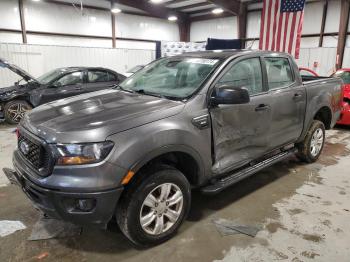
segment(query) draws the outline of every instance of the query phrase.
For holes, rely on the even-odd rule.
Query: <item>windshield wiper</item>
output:
[[[113,88],[113,89],[117,89],[127,92],[132,93],[136,93],[132,90],[123,88],[123,87],[119,85],[115,85]]]
[[[162,98],[166,98],[166,97],[160,94],[149,92],[147,92],[143,89],[138,89],[140,90],[136,90],[133,92],[140,94],[152,96]]]

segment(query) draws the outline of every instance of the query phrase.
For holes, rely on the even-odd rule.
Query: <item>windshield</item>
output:
[[[184,99],[192,95],[201,85],[218,64],[219,60],[215,59],[208,59],[185,57],[174,57],[170,58],[164,58],[144,67],[143,69],[137,72],[120,84],[121,89],[132,91],[168,97]]]
[[[127,71],[126,73],[134,73],[138,71],[144,67],[143,65],[140,65],[136,66]]]
[[[350,84],[350,72],[344,71],[340,71],[336,72],[333,76],[338,77],[340,77],[343,81],[345,84]]]
[[[51,82],[57,78],[59,76],[64,73],[64,70],[62,69],[57,69],[50,71],[36,79],[42,84],[47,84]]]

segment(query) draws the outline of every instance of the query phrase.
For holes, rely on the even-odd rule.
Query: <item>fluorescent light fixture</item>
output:
[[[217,9],[213,9],[212,12],[214,14],[220,14],[224,12],[225,11],[221,8],[215,8]]]
[[[122,12],[122,10],[118,8],[114,8],[110,10],[112,11],[111,12],[115,14]]]
[[[163,2],[163,0],[150,0],[151,3],[158,4]]]
[[[168,19],[170,21],[177,21],[177,17],[175,16],[169,16]]]
[[[34,2],[38,2],[42,0],[40,0],[31,0]]]

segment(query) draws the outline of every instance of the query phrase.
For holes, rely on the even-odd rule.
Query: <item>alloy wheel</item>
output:
[[[319,129],[316,129],[312,136],[310,144],[310,152],[313,157],[316,157],[320,152],[322,148],[324,140],[324,134],[321,128],[317,128]]]
[[[147,233],[151,235],[159,235],[169,230],[178,220],[182,212],[183,206],[183,195],[179,187],[172,183],[165,183],[160,185],[150,192],[145,199],[142,205],[140,213],[140,223],[143,230]]]
[[[7,110],[10,117],[14,122],[19,122],[26,112],[30,110],[30,107],[22,104],[20,103],[16,104],[14,104],[9,107],[8,110]]]

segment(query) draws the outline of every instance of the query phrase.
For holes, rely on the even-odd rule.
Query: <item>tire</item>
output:
[[[32,106],[27,102],[23,100],[15,100],[8,102],[4,107],[4,114],[6,122],[10,124],[18,124],[26,112],[32,109]]]
[[[139,174],[126,190],[123,195],[120,202],[117,207],[116,214],[117,222],[123,234],[134,244],[138,247],[145,247],[157,245],[166,241],[175,235],[178,229],[187,215],[190,208],[191,194],[190,184],[184,175],[178,170],[170,166],[158,165],[143,174]],[[166,188],[170,189],[168,197],[168,201],[160,202],[161,192],[166,193]],[[171,204],[172,199],[181,199],[180,194],[182,194],[182,199],[175,204]],[[145,205],[146,198],[152,200]],[[141,223],[142,216],[144,219],[144,228]],[[177,214],[177,218],[174,220],[174,214]],[[148,215],[149,220],[146,220],[146,215]],[[169,216],[173,218],[171,221]],[[163,220],[163,224],[159,222]],[[151,194],[154,198],[150,197]],[[153,200],[156,200],[153,204]]]
[[[325,138],[325,127],[323,123],[321,121],[317,120],[313,120],[309,129],[302,143],[298,144],[298,147],[299,151],[297,155],[300,159],[308,163],[312,163],[316,161],[319,157],[321,153],[324,146]]]

